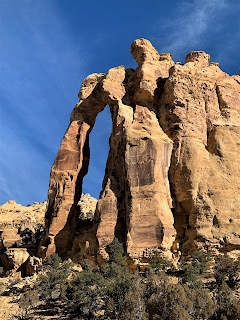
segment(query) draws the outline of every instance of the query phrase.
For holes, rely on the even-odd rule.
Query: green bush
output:
[[[106,290],[105,289],[105,280],[101,273],[97,270],[90,269],[86,269],[81,272],[77,273],[74,278],[71,282],[69,286],[67,295],[70,307],[70,312],[76,316],[80,316],[85,317],[88,319],[94,319],[96,313],[98,309],[102,307],[102,303],[101,299],[105,294]]]
[[[44,298],[50,298],[52,290],[58,286],[60,291],[60,294],[61,298],[65,299],[66,298],[66,294],[67,286],[68,286],[67,279],[69,272],[70,267],[72,266],[72,262],[64,261],[60,266],[59,261],[59,259],[54,259],[52,264],[52,260],[47,265],[46,263],[44,269],[43,267],[44,272],[39,276],[38,281],[39,292],[41,297]],[[58,265],[58,268],[52,267],[55,266]]]
[[[147,313],[145,299],[144,301],[145,296],[144,291],[145,293],[145,286],[141,278],[137,276],[136,276],[133,283],[131,288],[129,289],[125,295],[122,305],[122,309],[120,314],[122,319],[129,320],[146,320],[148,319],[148,315]]]
[[[2,283],[1,282],[0,280],[0,297],[4,291],[4,287]]]
[[[115,238],[108,248],[109,260],[105,262],[101,268],[94,270],[88,262],[86,261],[84,269],[82,272],[76,274],[69,287],[67,296],[71,306],[71,312],[76,316],[89,319],[95,319],[99,313],[104,313],[110,319],[129,319],[130,315],[132,315],[137,308],[132,299],[136,288],[134,290],[135,279],[134,275],[128,270],[123,248],[121,243]],[[128,309],[126,307],[126,299],[132,302]]]
[[[57,253],[53,253],[44,260],[42,265],[43,267],[43,269],[51,269],[51,268],[55,269],[59,268],[59,264],[63,261],[62,260],[58,255]]]
[[[157,292],[152,294],[149,299],[148,302],[149,319],[152,320],[158,319],[181,320],[191,319],[190,314],[193,307],[193,303],[189,297],[181,284],[176,284],[174,285],[169,283],[165,283],[160,290],[157,290]]]
[[[201,275],[208,269],[207,262],[211,260],[211,256],[200,251],[195,251],[192,255],[190,259],[185,259],[183,258],[180,264],[180,268],[182,269],[183,273],[182,282],[184,283],[188,283],[191,287],[198,288],[202,286],[202,282],[200,278],[200,274]]]
[[[201,251],[195,251],[191,256],[191,263],[192,265],[195,269],[197,273],[201,275],[202,274],[209,269],[207,264],[210,260],[211,262],[212,257],[211,255],[207,253],[207,254]]]
[[[154,250],[152,257],[151,255],[151,259],[150,264],[151,268],[161,270],[165,270],[167,268],[172,267],[172,263],[160,254],[159,252],[155,251]]]
[[[194,320],[198,320],[197,319],[201,320],[206,319],[210,319],[214,313],[215,309],[215,306],[211,297],[210,292],[209,290],[200,288],[190,288],[186,285],[184,285],[184,289],[187,294],[187,295],[191,300],[193,302],[193,306],[191,311],[190,313],[192,316]]]
[[[201,277],[207,269],[207,262],[212,258],[201,252],[196,252],[188,259],[182,259],[181,266],[183,273],[182,278],[177,272],[175,277],[169,276],[165,270],[172,265],[159,254],[155,252],[150,263],[151,267],[142,275],[132,272],[128,269],[123,247],[118,240],[114,239],[107,249],[110,258],[99,268],[94,268],[90,261],[84,260],[83,272],[70,272],[72,263],[66,261],[62,263],[58,255],[52,255],[44,262],[43,273],[39,277],[39,289],[41,298],[45,299],[49,297],[53,299],[53,291],[61,294],[56,298],[62,301],[61,305],[66,307],[66,312],[71,313],[71,317],[77,320],[89,319],[98,320],[204,320],[239,320],[239,308],[231,290],[223,280],[216,282],[221,285],[211,292],[201,283]],[[235,275],[236,265],[230,267],[231,273],[226,275],[226,265],[222,263],[216,263],[216,271],[225,274],[223,278],[231,283],[238,280]]]
[[[111,244],[109,244],[107,251],[108,251],[109,259],[109,263],[115,263],[119,265],[120,266],[125,266],[127,265],[126,258],[124,254],[124,250],[122,245],[117,238],[114,238],[114,239]]]
[[[37,305],[39,301],[39,297],[37,291],[35,290],[31,290],[21,294],[18,302],[19,308],[18,314],[14,315],[14,318],[21,320],[23,320],[32,319],[32,316],[30,315],[32,308],[33,308]]]
[[[218,256],[215,260],[215,268],[214,275],[217,285],[219,286],[224,282],[226,282],[230,288],[232,288],[236,287],[239,281],[240,264],[240,260],[234,261],[230,258],[227,256]]]
[[[240,308],[239,301],[233,296],[233,292],[232,291],[224,281],[223,281],[220,286],[217,290],[214,297],[215,303],[217,307],[215,312],[214,315],[214,319],[216,320],[220,320],[224,319],[229,320],[239,320],[240,318]]]

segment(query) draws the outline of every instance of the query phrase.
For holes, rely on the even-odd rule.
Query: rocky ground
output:
[[[141,308],[146,308],[147,312],[142,319],[147,320],[154,320],[151,310],[157,313],[165,306],[167,316],[173,312],[171,317],[165,319],[181,320],[192,319],[215,320],[224,319],[239,320],[240,312],[237,302],[240,298],[240,284],[235,272],[235,286],[230,285],[228,274],[225,269],[223,273],[225,282],[220,283],[216,280],[214,260],[206,263],[202,261],[203,256],[198,256],[199,265],[195,265],[193,260],[189,260],[186,265],[179,265],[179,270],[172,266],[166,261],[155,257],[146,272],[138,274],[130,272],[123,263],[122,256],[114,254],[114,259],[107,263],[103,269],[93,270],[79,265],[71,261],[57,262],[58,257],[44,265],[39,273],[31,277],[15,279],[5,278],[0,280],[2,284],[0,299],[0,320],[22,319],[43,320],[54,319],[74,319],[83,320],[87,319],[104,320],[138,320],[136,309],[139,313]],[[26,294],[31,301],[30,305],[24,304],[22,299]],[[229,309],[229,317],[219,318],[219,314],[226,315]],[[129,312],[119,317],[119,313],[124,312],[125,307]],[[211,317],[213,310],[218,310],[218,315]],[[27,308],[28,318],[21,317]],[[141,299],[142,306],[139,310],[138,300]],[[77,314],[72,313],[73,306],[77,309]],[[229,269],[234,265],[228,259]],[[198,268],[203,266],[203,272]],[[199,311],[202,317],[197,317]],[[181,311],[176,310],[180,306]],[[189,316],[194,312],[195,316]],[[109,314],[109,307],[112,311]],[[78,310],[76,306],[81,306]]]

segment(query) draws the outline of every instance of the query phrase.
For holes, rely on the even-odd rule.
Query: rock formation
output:
[[[38,246],[45,233],[44,220],[47,202],[41,203],[34,203],[33,205],[23,206],[10,199],[4,204],[0,206],[0,264],[2,263],[5,270],[17,269],[28,259],[29,255],[35,255],[37,252]]]
[[[236,256],[240,254],[240,172],[238,156],[240,152],[240,76],[229,76],[220,69],[217,63],[209,62],[210,56],[202,51],[191,52],[187,55],[185,64],[174,63],[169,53],[159,54],[147,39],[138,39],[131,45],[131,52],[138,65],[136,70],[126,69],[122,66],[110,69],[107,74],[92,74],[83,81],[79,94],[79,101],[72,112],[69,126],[65,134],[51,171],[46,218],[47,234],[38,252],[43,256],[56,252],[64,258],[70,257],[80,259],[84,257],[97,257],[99,262],[107,256],[107,246],[115,236],[123,243],[125,251],[130,260],[148,258],[152,251],[158,249],[168,255],[188,254],[197,249],[215,252],[230,252]],[[97,115],[108,104],[110,108],[113,126],[110,141],[110,149],[102,188],[93,219],[79,219],[80,213],[79,201],[82,191],[82,179],[87,174],[90,155],[89,144],[89,137]]]

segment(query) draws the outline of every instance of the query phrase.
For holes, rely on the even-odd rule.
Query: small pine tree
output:
[[[172,265],[171,261],[168,260],[159,253],[160,252],[154,251],[152,257],[151,255],[151,259],[150,264],[151,268],[161,270],[165,270],[167,268],[171,267]]]
[[[109,243],[108,249],[109,259],[109,263],[115,263],[119,265],[120,266],[126,266],[126,258],[124,255],[124,250],[122,245],[117,238],[114,238],[114,239],[110,245]]]
[[[59,267],[59,265],[62,261],[61,257],[59,257],[57,253],[54,253],[52,254],[46,258],[43,262],[43,268],[48,269],[58,269]]]
[[[180,264],[180,266],[183,272],[182,282],[184,283],[188,283],[191,287],[199,288],[203,285],[199,277],[201,275],[208,269],[207,264],[207,262],[211,260],[211,256],[200,251],[195,251],[192,255],[190,259],[185,259],[183,258]]]

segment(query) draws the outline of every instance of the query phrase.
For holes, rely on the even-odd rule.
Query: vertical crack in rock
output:
[[[230,252],[236,256],[240,255],[240,236],[239,232],[240,220],[240,170],[238,158],[240,151],[240,93],[239,76],[230,76],[220,70],[217,63],[209,62],[210,56],[202,51],[194,51],[189,53],[184,64],[174,62],[168,53],[159,54],[147,39],[138,39],[131,44],[131,52],[138,65],[136,69],[126,69],[122,66],[110,69],[107,74],[92,74],[84,80],[79,93],[80,102],[76,106],[71,115],[71,122],[65,135],[51,171],[46,218],[47,234],[39,249],[39,254],[43,256],[56,251],[65,258],[70,257],[80,261],[85,257],[96,259],[99,263],[108,257],[107,248],[115,236],[122,242],[129,259],[148,259],[152,251],[157,249],[169,257],[173,254],[178,259],[181,254],[188,254],[195,250],[200,249],[214,252]],[[92,223],[76,223],[77,207],[83,177],[87,172],[89,158],[87,154],[88,138],[97,115],[108,104],[110,108],[113,124],[110,145],[103,186]]]

